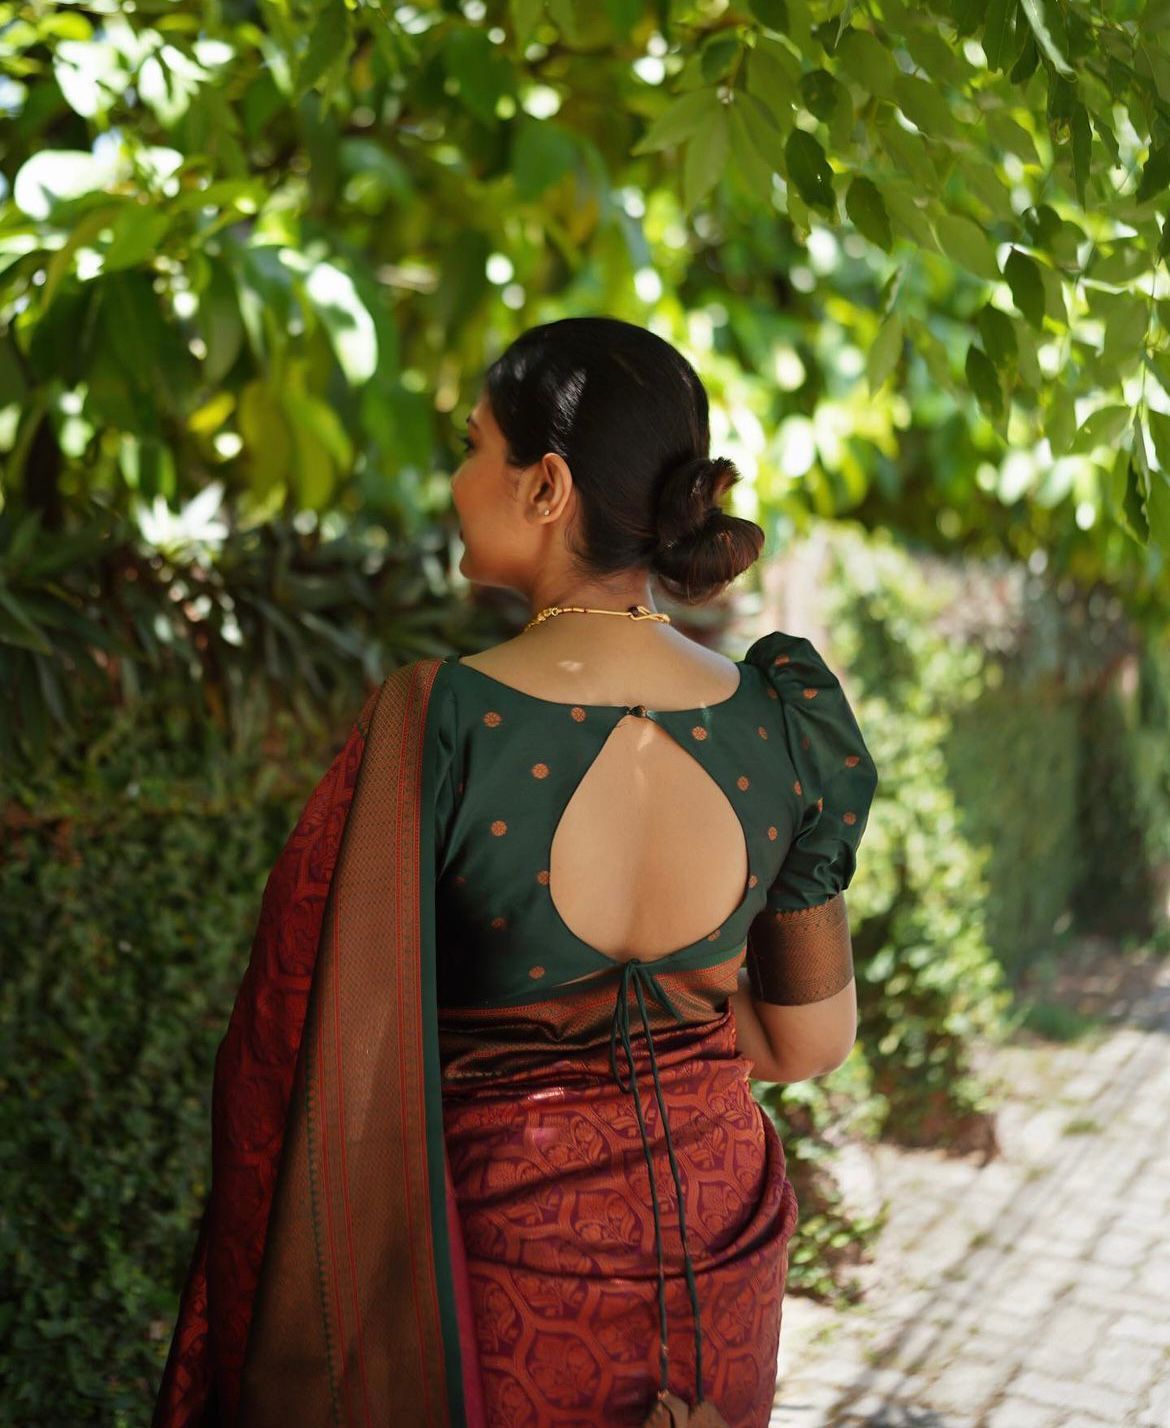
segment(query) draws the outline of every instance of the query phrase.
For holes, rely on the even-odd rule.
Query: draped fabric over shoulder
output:
[[[441,662],[421,659],[395,672],[369,697],[336,758],[311,795],[267,881],[249,962],[216,1060],[212,1120],[212,1180],[153,1418],[153,1428],[353,1428],[389,1423],[444,1428],[484,1428],[460,1222],[443,1139],[436,1031],[434,937],[435,800],[451,750],[441,744],[435,681]]]
[[[765,1428],[774,1398],[782,1302],[798,1208],[775,1125],[752,1097],[729,998],[745,959],[761,999],[792,1003],[833,994],[848,937],[843,900],[877,776],[839,685],[808,642],[775,631],[747,650],[733,697],[687,711],[558,703],[529,695],[452,658],[411,663],[376,690],[302,815],[269,880],[250,961],[215,1068],[212,1184],[153,1425],[394,1424],[446,1425]],[[669,953],[613,957],[585,938],[579,909],[566,921],[562,900],[589,872],[553,855],[574,846],[567,811],[588,820],[595,775],[643,789],[663,769],[741,834],[747,873],[731,913]],[[671,851],[711,831],[672,826]]]

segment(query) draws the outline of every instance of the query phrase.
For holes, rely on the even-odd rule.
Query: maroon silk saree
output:
[[[439,661],[419,660],[391,674],[367,700],[344,746],[313,792],[268,879],[250,959],[216,1061],[213,1089],[212,1181],[153,1419],[153,1428],[400,1424],[479,1428],[485,1423],[460,1222],[445,1149],[437,1043],[434,966],[433,725],[426,713]]]
[[[705,1334],[714,1351],[703,1373],[712,1408],[691,1410],[675,1395],[647,1418],[657,1374],[658,1304],[651,1195],[633,1108],[609,1078],[611,984],[519,1009],[437,1007],[435,842],[440,721],[427,717],[441,660],[420,659],[393,673],[367,700],[342,749],[310,797],[267,881],[251,956],[214,1066],[211,1183],[153,1420],[153,1428],[383,1428],[542,1428],[555,1423],[761,1426],[770,1415],[789,1242],[798,1212],[776,1129],[751,1098],[728,996],[735,986],[739,955],[701,973],[659,973],[690,1024],[679,1027],[652,1005],[660,1076],[675,1115]],[[688,1397],[697,1370],[690,1307],[676,1246],[679,1208],[665,1154],[654,1151],[670,1260],[667,1299],[673,1384]],[[647,1097],[646,1120],[657,1133],[653,1096]]]

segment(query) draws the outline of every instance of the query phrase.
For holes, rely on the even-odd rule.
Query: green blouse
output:
[[[639,965],[676,971],[715,966],[745,948],[750,924],[761,911],[793,911],[821,905],[850,885],[878,775],[840,684],[809,640],[776,630],[757,639],[738,663],[741,681],[731,696],[712,705],[682,711],[556,702],[529,695],[449,656],[435,682],[442,766],[436,811],[438,1003],[442,1007],[507,1007],[571,992],[574,980],[609,969],[618,975],[624,964],[587,944],[564,923],[549,894],[548,873],[553,835],[571,796],[617,723],[628,713],[652,719],[696,758],[728,798],[743,830],[750,865],[741,901],[729,919],[692,943]]]

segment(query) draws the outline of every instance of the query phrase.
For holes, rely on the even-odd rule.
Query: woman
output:
[[[841,1064],[857,1032],[845,898],[878,776],[838,682],[809,641],[775,630],[733,663],[682,638],[650,603],[649,572],[678,600],[702,602],[758,558],[763,532],[717,506],[737,473],[729,461],[708,459],[707,395],[689,363],[651,332],[614,319],[581,317],[528,330],[492,365],[469,422],[468,455],[452,482],[470,580],[520,590],[534,614],[519,635],[473,660],[422,658],[394,672],[367,700],[344,747],[312,795],[267,883],[252,955],[216,1064],[213,1103],[213,1181],[153,1423],[163,1425],[663,1425],[764,1428],[774,1396],[782,1298],[798,1209],[775,1128],[750,1094],[749,1077],[791,1082]]]

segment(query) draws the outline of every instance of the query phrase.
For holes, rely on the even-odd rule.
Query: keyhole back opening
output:
[[[614,726],[562,809],[550,843],[548,893],[554,913],[567,931],[597,954],[619,965],[633,958],[646,962],[662,960],[718,933],[743,904],[751,867],[745,828],[728,797],[702,762],[654,719],[630,713]]]

